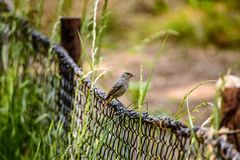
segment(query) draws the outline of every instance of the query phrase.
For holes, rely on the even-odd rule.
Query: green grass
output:
[[[26,57],[32,58],[36,60],[36,56],[26,39],[20,39],[14,36],[20,31],[14,29],[20,27],[17,22],[13,22],[14,25],[10,25],[10,29],[13,29],[12,32],[9,37],[8,44],[2,47],[6,47],[2,54],[6,56],[4,63],[7,63],[6,67],[0,77],[0,115],[1,119],[0,124],[0,141],[1,139],[0,148],[0,155],[1,159],[27,159],[31,157],[34,159],[38,159],[43,156],[50,155],[49,150],[51,143],[47,144],[51,136],[47,134],[50,125],[54,118],[49,110],[51,105],[54,105],[52,99],[55,95],[54,90],[51,86],[47,85],[45,81],[49,82],[57,77],[53,76],[46,77],[41,73],[37,74],[35,69],[37,69],[34,63],[30,63],[26,59]],[[49,99],[44,99],[46,95]],[[48,60],[43,59],[44,63]],[[48,95],[45,94],[47,90]],[[44,85],[40,85],[41,82]],[[37,76],[42,76],[41,78]]]
[[[1,67],[0,82],[0,135],[0,159],[53,159],[64,153],[68,146],[60,139],[63,139],[63,130],[61,122],[56,121],[57,117],[54,110],[57,108],[56,98],[58,95],[59,76],[57,72],[57,64],[52,63],[56,57],[52,56],[51,49],[49,52],[48,57],[40,56],[41,53],[37,53],[32,48],[29,37],[23,34],[25,33],[21,31],[22,25],[17,19],[12,19],[7,25],[0,21],[1,31],[8,30],[8,38],[7,43],[4,44],[1,51],[1,63],[5,67]],[[32,5],[28,6],[28,3],[15,1],[16,6],[15,11],[16,13],[28,18],[30,22],[38,28],[40,25],[41,14],[43,1],[39,1],[37,6]],[[58,27],[58,23],[57,21],[52,33],[52,42],[56,42],[59,40]],[[31,12],[36,9],[39,14],[37,19],[32,19]]]
[[[183,117],[187,116],[187,125],[191,132],[191,147],[189,147],[189,154],[191,149],[193,146],[197,153],[198,159],[201,157],[201,153],[199,151],[199,145],[197,140],[197,136],[194,130],[195,125],[194,124],[194,119],[195,117],[193,115],[194,112],[199,112],[200,109],[206,106],[211,106],[213,111],[211,115],[202,123],[201,127],[206,126],[204,125],[210,124],[214,128],[218,130],[219,128],[220,121],[219,112],[219,100],[218,100],[220,97],[219,91],[216,95],[216,100],[214,104],[209,102],[203,102],[198,105],[193,107],[193,110],[189,103],[189,99],[190,95],[200,87],[203,85],[210,83],[216,83],[216,80],[207,80],[209,81],[204,81],[200,83],[193,87],[190,91],[186,93],[179,105],[178,110],[175,116],[178,120],[182,119]]]

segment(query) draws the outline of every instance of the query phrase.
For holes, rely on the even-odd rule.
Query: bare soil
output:
[[[233,73],[239,74],[239,61],[240,55],[238,50],[221,50],[213,47],[201,48],[185,48],[170,44],[165,48],[164,53],[158,62],[151,84],[151,87],[146,97],[146,102],[148,102],[148,109],[151,114],[157,115],[165,113],[171,116],[175,115],[178,109],[178,106],[184,95],[192,89],[198,84],[204,81],[211,80],[217,80],[222,74],[226,73],[228,69],[232,69]],[[117,50],[113,51],[104,51],[104,59],[100,66],[108,68],[110,72],[106,74],[100,84],[107,92],[116,79],[120,76],[122,72],[127,71],[131,72],[137,75],[133,81],[139,81],[140,71],[140,66],[143,65],[143,71],[144,79],[146,82],[150,72],[149,64],[154,61],[155,53],[159,50],[159,46],[153,45],[138,53]],[[189,103],[191,107],[206,101],[214,102],[214,97],[216,90],[215,83],[208,83],[196,89],[189,97]],[[196,123],[200,124],[211,114],[212,106],[206,106],[199,109],[199,112],[195,113]],[[128,94],[119,99],[127,106],[133,101],[128,98]]]

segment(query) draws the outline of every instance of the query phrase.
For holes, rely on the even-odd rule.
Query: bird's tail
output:
[[[113,97],[107,97],[105,100],[103,107],[104,108],[111,102],[112,98]]]

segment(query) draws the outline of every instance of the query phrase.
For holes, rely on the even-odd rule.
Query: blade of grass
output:
[[[41,143],[41,141],[38,142],[40,143],[38,143],[36,152],[34,156],[34,159],[36,160],[38,155]]]
[[[184,109],[184,105],[186,102],[186,100],[190,95],[191,94],[198,88],[203,85],[210,83],[216,82],[216,80],[206,80],[208,81],[204,81],[200,83],[195,86],[189,91],[186,93],[184,97],[181,101],[179,105],[178,110],[175,116],[178,121],[180,119],[184,116],[183,113],[185,114]]]
[[[154,60],[155,60],[153,63],[152,67],[151,68],[150,75],[149,75],[147,83],[143,91],[143,94],[141,104],[144,102],[149,86],[154,72],[158,61],[161,55],[161,54],[157,54]],[[158,53],[162,53],[161,52],[163,49],[168,38],[168,33],[167,33],[162,43],[161,42],[160,52]]]
[[[91,68],[91,70],[95,69],[93,67],[95,66],[93,66],[90,58],[85,47],[85,45],[83,41],[82,37],[79,31],[78,30],[78,34],[80,39],[82,49],[85,57],[88,63]]]

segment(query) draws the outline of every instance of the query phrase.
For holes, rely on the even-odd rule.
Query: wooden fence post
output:
[[[81,21],[79,17],[62,17],[61,20],[61,45],[67,50],[69,54],[77,64],[78,64],[80,57],[81,53],[81,49],[80,40],[78,32],[80,31]]]
[[[73,68],[69,68],[71,67],[64,65],[60,60],[60,71],[61,79],[60,86],[59,105],[61,113],[60,112],[60,117],[63,121],[65,130],[68,130],[69,126],[70,119],[69,112],[70,114],[73,108],[73,104],[75,97],[75,93],[74,88],[75,90],[74,73]],[[62,18],[61,19],[61,44],[63,47],[77,64],[79,65],[78,63],[80,58],[81,52],[80,39],[79,34],[81,23],[81,22],[80,18],[76,17],[64,17]]]
[[[229,129],[230,130],[239,130],[240,128],[240,79],[237,77],[232,75],[228,75],[224,77],[224,88],[222,92],[222,97],[221,116],[221,122],[220,127],[224,127]],[[235,134],[227,135],[227,139],[229,143],[233,144],[238,151],[240,151],[240,134],[238,133]]]

